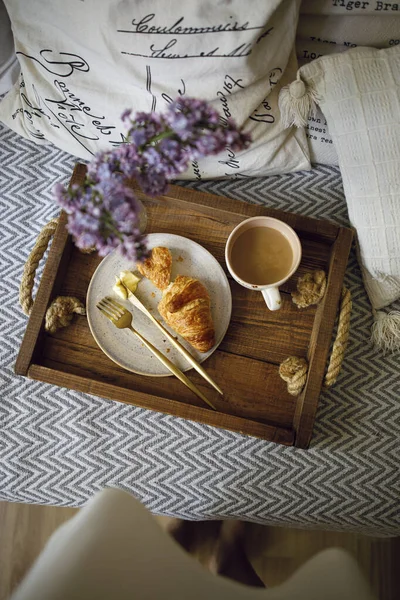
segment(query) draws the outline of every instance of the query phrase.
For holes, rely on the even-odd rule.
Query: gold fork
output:
[[[132,326],[132,314],[120,304],[110,297],[105,297],[97,303],[97,307],[118,329],[130,329],[141,341],[160,361],[168,369],[183,383],[201,399],[213,409],[217,410],[213,405],[204,395],[188,378],[182,371],[178,368],[163,354],[136,330]]]
[[[203,368],[177,339],[172,336],[169,332],[151,313],[144,305],[135,294],[134,294],[124,285],[128,296],[128,300],[152,321],[163,333],[170,342],[188,361],[200,374],[205,379],[223,396],[223,392],[221,389],[213,380]]]

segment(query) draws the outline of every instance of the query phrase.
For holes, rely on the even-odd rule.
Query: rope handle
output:
[[[59,217],[54,218],[45,225],[39,234],[35,244],[25,264],[19,292],[19,301],[24,313],[29,316],[31,312],[34,303],[33,296],[33,291],[36,272],[40,262],[48,247],[50,242],[54,235],[58,225]],[[87,314],[85,308],[82,302],[77,298],[69,296],[59,296],[53,300],[46,312],[45,321],[45,329],[53,334],[59,328],[67,326],[70,322],[74,313],[83,315]]]
[[[350,321],[352,306],[351,291],[344,286],[343,286],[342,290],[339,316],[337,334],[332,349],[324,382],[325,387],[331,387],[336,381],[341,369],[348,341],[350,329]]]
[[[327,388],[331,387],[336,381],[341,369],[348,341],[350,328],[350,320],[352,305],[351,294],[349,290],[343,286],[341,296],[337,333],[329,360],[327,370],[324,379],[324,386]],[[300,307],[310,306],[312,304],[317,304],[325,292],[326,286],[326,277],[324,272],[320,271],[306,274],[298,281],[297,292],[293,292],[292,297],[293,301]],[[306,359],[292,356],[284,360],[279,367],[279,374],[283,380],[287,382],[287,387],[289,394],[296,396],[300,394],[303,389],[307,379],[308,365]],[[324,277],[320,274],[323,273]]]

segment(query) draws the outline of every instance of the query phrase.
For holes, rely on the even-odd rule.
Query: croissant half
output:
[[[194,347],[201,352],[206,352],[212,348],[215,342],[215,333],[210,306],[210,298],[207,290],[201,282],[191,277],[178,275],[175,280],[168,288],[163,291],[163,297],[158,306],[159,311],[166,323]]]
[[[166,288],[169,285],[172,265],[172,258],[170,250],[165,247],[156,247],[151,250],[150,257],[143,262],[137,264],[137,268],[141,274],[149,279],[158,288],[162,290]]]

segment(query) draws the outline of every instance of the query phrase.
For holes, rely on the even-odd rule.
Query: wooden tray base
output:
[[[15,367],[15,373],[56,385],[170,414],[283,444],[306,448],[310,440],[323,379],[352,238],[352,230],[327,222],[175,186],[162,198],[150,201],[132,184],[145,206],[148,214],[148,232],[167,232],[185,236],[201,244],[216,257],[229,277],[233,301],[232,318],[226,336],[216,352],[203,365],[224,391],[223,398],[192,369],[188,375],[217,407],[217,412],[202,406],[201,401],[175,378],[152,378],[139,376],[120,368],[104,355],[93,339],[85,317],[76,317],[71,325],[53,334],[45,333],[43,325],[46,308],[56,295],[76,296],[84,302],[91,277],[100,261],[99,256],[83,254],[76,249],[65,229],[66,217],[62,212]],[[224,247],[228,235],[241,220],[258,214],[282,219],[295,229],[302,243],[303,257],[298,271],[282,288],[283,305],[279,311],[269,312],[261,295],[241,287],[229,276],[224,261]],[[316,268],[327,272],[327,290],[319,305],[300,310],[293,304],[290,293],[295,289],[298,276]],[[278,372],[279,364],[290,355],[304,357],[310,366],[304,391],[297,397],[290,396]],[[77,165],[70,183],[81,183],[85,174],[85,166]]]

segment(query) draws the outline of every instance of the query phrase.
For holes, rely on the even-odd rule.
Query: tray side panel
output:
[[[70,245],[68,242],[68,233],[65,228],[66,219],[66,215],[62,213],[57,227],[43,273],[29,318],[27,326],[15,365],[14,370],[17,375],[26,375],[33,356],[40,342],[42,327],[48,305],[52,296],[56,279],[67,267]]]
[[[324,297],[318,306],[313,331],[311,336],[308,359],[308,376],[304,390],[298,398],[294,420],[294,426],[296,433],[295,446],[302,448],[307,448],[310,442],[325,371],[330,347],[332,342],[332,336],[343,285],[343,280],[345,273],[352,242],[353,234],[351,229],[341,228],[332,249],[332,253],[329,268],[326,291]]]
[[[279,376],[278,366],[217,350],[204,364],[208,373],[222,388],[224,395],[220,395],[197,373],[193,370],[188,371],[188,376],[220,412],[264,423],[291,428],[296,404],[295,399],[287,393],[286,385]],[[67,380],[67,374],[78,375],[94,380],[115,385],[122,389],[135,390],[147,395],[161,397],[165,395],[183,404],[202,407],[203,403],[175,377],[145,377],[130,372],[115,364],[97,347],[89,348],[76,342],[58,339],[47,335],[38,364],[64,372]]]
[[[17,375],[26,375],[35,350],[38,344],[45,315],[57,279],[61,279],[62,275],[67,268],[70,249],[69,236],[65,227],[67,219],[67,215],[63,212],[61,212],[58,225],[54,235],[50,250],[28,322],[21,346],[15,365],[14,370]],[[83,181],[86,171],[86,167],[81,164],[77,164],[72,175],[69,185],[79,184]]]
[[[189,205],[193,205],[199,213],[204,212],[210,219],[214,218],[210,212],[210,207],[214,212],[215,218],[224,222],[224,212],[226,221],[231,222],[231,215],[235,214],[236,224],[246,218],[257,216],[270,216],[283,220],[296,230],[310,238],[319,239],[333,245],[339,230],[339,226],[333,222],[321,220],[258,205],[250,204],[246,202],[182,187],[170,185],[165,195],[155,201],[183,209]],[[131,185],[141,200],[151,203],[135,182],[131,181]]]
[[[128,390],[117,386],[88,379],[78,376],[74,376],[38,365],[32,364],[27,375],[33,379],[72,389],[97,396],[101,396],[112,400],[116,400],[172,415],[197,422],[261,438],[288,446],[293,445],[294,437],[293,430],[262,424],[254,421],[199,407],[182,404],[168,398],[153,396],[149,396],[138,391]]]

